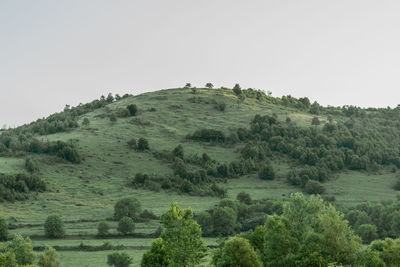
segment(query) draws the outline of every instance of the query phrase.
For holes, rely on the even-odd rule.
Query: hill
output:
[[[276,200],[286,199],[292,192],[320,193],[338,206],[351,207],[366,201],[393,201],[399,195],[393,187],[398,180],[397,170],[400,166],[399,147],[400,109],[362,109],[354,106],[336,107],[323,107],[304,98],[297,99],[290,96],[276,98],[257,90],[240,90],[201,88],[179,88],[147,93],[136,96],[126,95],[122,97],[109,95],[93,102],[75,107],[66,106],[64,111],[17,128],[2,132],[0,138],[0,170],[1,176],[0,197],[3,201],[0,211],[18,231],[30,235],[39,235],[47,215],[61,212],[70,234],[94,235],[97,222],[112,217],[114,204],[122,197],[133,196],[141,201],[143,208],[160,215],[166,211],[173,200],[185,207],[193,207],[197,212],[206,211],[225,197],[233,199],[241,192],[248,193],[253,200],[271,199]],[[158,228],[158,222],[138,224],[137,229],[150,233]]]

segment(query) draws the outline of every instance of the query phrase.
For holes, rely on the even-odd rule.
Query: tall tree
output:
[[[177,203],[172,203],[170,210],[165,213],[161,218],[161,222],[165,229],[161,236],[165,246],[165,250],[172,266],[180,266],[184,267],[189,266],[197,266],[199,264],[206,254],[207,249],[201,236],[201,229],[197,222],[193,220],[193,210],[189,208],[185,210],[182,210]]]

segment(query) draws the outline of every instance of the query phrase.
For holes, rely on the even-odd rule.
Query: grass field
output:
[[[173,89],[148,93],[124,99],[80,117],[80,123],[87,117],[90,121],[90,126],[83,126],[68,132],[39,137],[43,140],[76,140],[78,149],[85,159],[81,164],[70,164],[50,156],[34,155],[40,166],[40,176],[48,186],[49,191],[31,196],[30,200],[13,203],[5,202],[0,204],[0,215],[21,226],[10,233],[20,233],[26,236],[43,234],[43,222],[50,213],[61,213],[65,221],[90,220],[94,222],[66,223],[67,235],[96,235],[98,221],[112,217],[114,203],[122,197],[133,196],[140,200],[144,209],[150,210],[157,215],[163,214],[174,200],[184,208],[191,207],[197,212],[205,210],[216,204],[221,199],[214,197],[199,197],[162,191],[158,192],[134,189],[127,186],[127,182],[139,172],[161,176],[171,174],[172,170],[168,164],[156,159],[151,152],[135,152],[126,145],[131,138],[147,137],[152,151],[170,151],[179,144],[183,145],[186,155],[207,153],[211,158],[221,162],[229,162],[236,159],[238,146],[218,146],[187,141],[185,136],[201,128],[219,129],[227,133],[240,127],[247,127],[255,114],[276,114],[279,120],[285,120],[287,116],[298,125],[303,126],[310,125],[313,115],[291,108],[262,103],[254,99],[248,99],[239,105],[231,90],[199,89],[197,94],[192,94],[190,89]],[[353,205],[367,200],[380,201],[396,199],[397,193],[391,188],[396,178],[395,174],[383,169],[382,174],[370,174],[359,172],[347,172],[338,174],[336,178],[326,182],[327,195],[335,195],[338,205]],[[283,199],[300,189],[286,184],[286,175],[290,169],[290,161],[284,158],[276,158],[272,163],[279,177],[273,181],[261,181],[255,174],[233,179],[221,185],[227,189],[228,197],[233,199],[241,191],[249,193],[253,199]],[[107,251],[94,252],[60,251],[63,266],[105,266]],[[0,173],[16,173],[24,171],[24,157],[0,157]],[[34,245],[78,245],[82,242],[93,245],[100,245],[106,240],[96,239],[67,239],[65,240],[34,240]],[[108,120],[107,114],[132,103],[137,104],[139,111],[137,117],[119,118],[115,123]],[[138,245],[149,246],[151,239],[109,239],[110,243],[134,246]],[[153,221],[149,223],[137,223],[135,232],[146,233],[154,232],[160,223]],[[126,250],[134,258],[136,267],[144,250]],[[223,113],[214,108],[213,101],[226,104],[226,109]],[[116,224],[111,221],[111,233],[115,233]],[[36,226],[28,227],[23,224],[40,224]],[[192,102],[193,97],[198,99],[197,103]],[[328,119],[324,117],[319,118],[323,121]],[[216,241],[207,240],[208,244]]]

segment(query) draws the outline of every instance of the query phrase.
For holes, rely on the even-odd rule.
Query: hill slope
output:
[[[227,138],[239,128],[248,129],[255,115],[268,115],[283,123],[295,123],[298,128],[321,130],[328,121],[335,125],[354,123],[347,128],[361,136],[366,128],[384,131],[396,129],[382,124],[382,119],[390,111],[369,109],[364,110],[353,107],[335,108],[327,108],[315,111],[316,104],[304,103],[291,97],[277,98],[257,95],[257,91],[248,91],[246,99],[241,101],[230,89],[197,89],[195,93],[190,89],[170,89],[134,96],[127,96],[76,116],[76,124],[64,131],[44,135],[32,134],[36,138],[44,143],[56,141],[72,142],[78,153],[84,159],[77,165],[56,157],[50,154],[22,152],[11,147],[0,158],[0,173],[8,174],[25,172],[25,159],[27,155],[33,158],[38,164],[40,169],[37,175],[47,184],[47,191],[39,193],[32,193],[26,201],[4,202],[0,207],[0,213],[12,217],[19,223],[41,223],[49,213],[61,212],[67,220],[100,219],[112,217],[112,208],[116,201],[124,196],[134,196],[141,200],[144,208],[150,209],[160,216],[174,200],[186,207],[190,206],[198,211],[207,209],[220,199],[215,196],[199,196],[157,188],[150,190],[131,185],[137,173],[147,174],[158,179],[169,176],[174,176],[174,164],[165,155],[182,143],[185,156],[196,159],[195,155],[207,154],[217,165],[240,160],[241,150],[252,140],[245,142],[198,142],[187,139],[187,134],[192,134],[200,129],[213,129],[223,132]],[[323,185],[326,189],[325,195],[334,196],[339,204],[351,205],[366,200],[394,200],[397,194],[392,188],[397,178],[392,161],[372,170],[350,170],[346,168],[333,172]],[[272,181],[258,179],[257,170],[231,179],[215,178],[216,185],[227,190],[227,196],[233,198],[241,191],[249,192],[253,199],[269,198],[278,199],[286,197],[292,192],[301,191],[300,187],[291,185],[286,181],[290,171],[302,164],[280,151],[272,151],[268,159],[276,173],[276,179]],[[150,151],[137,151],[129,147],[127,143],[133,138],[138,139],[142,137],[148,140]],[[135,116],[127,116],[123,112],[129,104],[135,104],[139,110]],[[194,171],[202,169],[195,164],[189,164],[186,171]],[[320,126],[310,126],[316,116],[320,122]],[[82,125],[85,118],[89,119],[89,125]],[[9,133],[14,136],[18,129]],[[35,121],[31,127],[40,123]]]

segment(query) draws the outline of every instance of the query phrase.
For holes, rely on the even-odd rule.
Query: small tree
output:
[[[118,253],[119,252],[115,252],[113,253],[108,255],[107,258],[107,263],[109,266],[120,267],[127,267],[131,265],[133,261],[133,260],[128,254],[124,252]]]
[[[250,195],[248,193],[244,192],[239,192],[241,193],[238,193],[237,197],[236,197],[239,202],[240,200],[240,202],[245,204],[250,205],[252,201]]]
[[[18,235],[14,236],[13,240],[8,243],[8,245],[7,249],[11,252],[15,254],[15,259],[18,265],[16,266],[23,265],[28,265],[32,264],[36,256],[34,250],[33,252],[33,247],[32,242],[28,236],[24,239],[21,235],[17,234]]]
[[[207,88],[212,89],[214,87],[212,83],[208,83],[204,86]]]
[[[108,233],[108,232],[110,228],[109,224],[105,221],[103,221],[98,224],[98,236],[103,237],[109,234]]]
[[[131,104],[127,106],[127,108],[129,112],[130,116],[135,116],[138,110],[137,106],[135,104]]]
[[[260,179],[265,180],[271,180],[275,179],[275,173],[272,166],[269,164],[267,164],[260,170],[258,174]]]
[[[313,117],[311,124],[316,126],[320,125],[321,122],[320,121],[318,117]]]
[[[88,118],[84,118],[82,124],[84,126],[89,126],[90,122]]]
[[[241,95],[242,91],[242,90],[239,84],[235,84],[235,85],[232,90],[234,91],[232,92],[236,93],[234,94],[238,96]]]
[[[197,92],[197,88],[196,87],[192,87],[191,90],[193,94],[196,94]]]
[[[176,203],[173,203],[170,210],[165,213],[161,218],[161,222],[165,229],[161,236],[164,242],[166,252],[171,262],[171,266],[198,266],[199,264],[206,254],[207,249],[201,236],[201,229],[197,222],[193,220],[193,210],[191,209],[182,210]]]
[[[186,83],[184,87],[186,89],[188,89],[192,87],[191,83]]]
[[[112,103],[114,101],[114,97],[113,97],[112,93],[109,93],[106,99],[107,103]]]
[[[118,120],[117,119],[116,115],[112,113],[109,117],[110,121],[114,123]]]
[[[157,238],[152,242],[150,250],[143,254],[143,256],[141,262],[141,267],[161,267],[168,266],[169,264],[167,255],[164,243],[162,238]]]
[[[141,151],[148,150],[149,150],[149,144],[147,140],[148,139],[146,139],[142,137],[140,138],[139,138],[137,146],[137,149]]]
[[[135,149],[137,148],[137,143],[135,138],[131,138],[133,139],[130,139],[127,143],[130,148]]]
[[[31,158],[27,158],[25,162],[25,167],[28,172],[33,173],[39,171],[39,166],[36,160],[35,160]]]
[[[134,231],[135,227],[135,225],[133,221],[130,217],[126,217],[126,216],[124,217],[120,219],[122,220],[119,221],[117,230],[122,234],[127,235],[125,234],[131,233]]]
[[[131,197],[121,199],[115,204],[114,209],[114,217],[117,221],[121,219],[125,216],[129,217],[133,219],[138,217],[141,212],[141,204],[136,198],[132,197]]]
[[[38,264],[41,267],[59,267],[60,265],[59,257],[55,249],[51,247],[46,247],[45,252],[40,256]]]
[[[222,243],[219,248],[214,255],[212,260],[213,264],[217,267],[226,267],[230,266],[245,267],[259,267],[263,266],[257,254],[251,246],[248,240],[242,237],[237,236],[224,243]]]
[[[64,222],[63,221],[60,215],[56,214],[53,214],[48,216],[46,220],[44,225],[45,235],[50,238],[61,238],[65,236]]]
[[[176,146],[172,152],[172,154],[176,157],[183,159],[184,157],[184,153],[183,148],[181,144],[180,143],[177,147]]]
[[[363,224],[359,226],[356,231],[356,234],[360,236],[363,241],[363,243],[368,244],[372,242],[374,240],[378,238],[377,229],[378,228],[374,225],[370,224]]]
[[[8,224],[6,220],[4,218],[0,217],[0,241],[6,241],[8,237]]]

